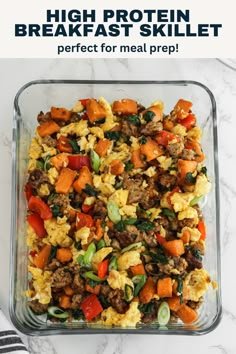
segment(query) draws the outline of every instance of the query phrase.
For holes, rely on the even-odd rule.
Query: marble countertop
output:
[[[1,227],[0,265],[1,269],[0,304],[4,312],[8,317],[9,267],[10,232],[11,202],[10,196],[11,186],[11,158],[12,112],[13,100],[16,92],[24,83],[36,79],[92,79],[171,80],[186,79],[200,81],[211,89],[216,98],[218,113],[218,126],[219,144],[221,215],[222,269],[223,316],[221,323],[214,331],[201,337],[163,336],[108,335],[74,336],[30,337],[22,336],[29,349],[30,353],[53,354],[77,353],[90,354],[127,354],[152,353],[154,348],[160,353],[188,354],[190,349],[192,354],[227,354],[236,354],[236,303],[235,299],[236,283],[236,278],[233,274],[236,244],[236,224],[234,220],[236,211],[236,186],[234,173],[236,158],[236,140],[235,136],[236,122],[235,118],[236,106],[236,72],[225,66],[216,59],[204,59],[200,60],[188,59],[164,59],[128,60],[124,59],[116,60],[74,60],[69,59],[61,60],[48,59],[42,60],[30,60],[0,59],[1,96],[0,133],[1,166],[0,181],[0,191],[1,199],[0,203]]]

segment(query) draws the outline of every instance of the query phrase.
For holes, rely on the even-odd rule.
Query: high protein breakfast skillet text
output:
[[[36,315],[46,314],[51,321],[66,321],[82,320],[101,324],[106,326],[133,327],[140,323],[157,323],[161,326],[176,322],[192,323],[198,319],[198,311],[211,280],[202,263],[205,250],[206,227],[199,202],[211,190],[204,161],[205,157],[200,145],[201,131],[192,110],[192,103],[181,98],[170,113],[164,116],[164,104],[158,100],[147,108],[132,99],[123,99],[110,104],[104,99],[80,99],[72,109],[52,107],[48,113],[39,112],[38,125],[29,150],[29,160],[27,180],[25,190],[28,203],[27,219],[27,242],[29,249],[29,271],[32,277],[26,295],[31,300],[27,303]]]

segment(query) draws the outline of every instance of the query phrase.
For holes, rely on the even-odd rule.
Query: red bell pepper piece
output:
[[[29,210],[30,210],[38,214],[43,220],[47,220],[52,218],[52,212],[48,205],[39,197],[35,196],[31,196],[29,200],[28,205]]]
[[[27,200],[28,202],[30,198],[33,194],[33,190],[29,183],[26,183],[24,188],[25,194]]]
[[[198,229],[201,234],[200,239],[201,240],[205,240],[206,238],[206,227],[204,221],[199,221],[198,225]]]
[[[189,130],[195,126],[196,124],[196,118],[193,114],[189,114],[186,118],[182,119],[179,119],[178,122],[182,125],[188,130]]]
[[[69,162],[68,167],[73,170],[80,170],[83,166],[87,166],[91,171],[90,159],[89,156],[79,155],[68,155]]]
[[[166,242],[165,238],[160,235],[161,234],[155,233],[155,236],[158,243],[162,245],[163,244]]]
[[[87,227],[90,228],[94,226],[94,221],[91,215],[86,214],[79,212],[78,211],[76,221],[76,225],[77,229],[79,229],[83,227]]]
[[[168,145],[169,141],[176,139],[177,143],[178,142],[180,141],[180,137],[169,132],[164,130],[162,130],[162,131],[158,133],[155,139],[159,145],[166,146]]]
[[[108,271],[109,259],[107,259],[98,264],[98,276],[100,279],[104,278]]]
[[[174,193],[180,193],[182,192],[180,188],[178,186],[176,187],[169,193],[167,197],[167,201],[170,207],[170,209],[173,209],[173,205],[171,201],[171,197],[172,197]]]
[[[80,99],[79,102],[83,105],[81,106],[86,107],[87,102],[91,99],[88,98],[86,99]]]
[[[43,220],[38,214],[34,213],[29,215],[28,215],[27,219],[26,219],[29,224],[34,230],[38,237],[41,238],[45,237],[47,234],[47,233],[44,227],[44,223]]]
[[[84,314],[85,318],[89,321],[91,320],[103,311],[103,309],[96,295],[95,294],[91,294],[84,300],[80,306]]]
[[[72,153],[73,150],[68,138],[64,136],[60,136],[57,142],[57,146],[56,147],[60,152],[71,153]]]
[[[89,211],[93,209],[93,205],[90,205],[82,204],[82,207],[81,208],[84,213],[88,213]]]

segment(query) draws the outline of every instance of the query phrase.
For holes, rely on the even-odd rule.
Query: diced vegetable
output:
[[[92,169],[97,173],[99,172],[100,164],[100,158],[98,154],[95,152],[97,151],[91,150],[90,155],[90,160]]]
[[[179,182],[182,184],[186,184],[189,182],[187,181],[186,180],[186,175],[189,173],[194,173],[197,167],[197,162],[195,161],[185,160],[179,159],[178,162],[178,172]]]
[[[174,125],[173,121],[172,121],[169,119],[164,119],[163,125],[163,129],[169,131],[174,127]]]
[[[156,292],[156,287],[153,278],[150,276],[149,276],[146,281],[139,294],[140,301],[144,304],[145,304],[151,301],[154,296]]]
[[[133,289],[130,285],[126,284],[125,283],[124,291],[125,295],[125,299],[128,303],[129,302],[133,299],[134,295],[134,293]]]
[[[188,142],[185,147],[186,149],[190,149],[194,151],[195,152],[195,156],[194,160],[198,162],[200,162],[204,161],[205,157],[205,155],[202,151],[200,144],[196,141],[190,141],[192,142]]]
[[[86,166],[90,171],[91,167],[90,162],[90,158],[88,156],[78,155],[68,155],[68,161],[69,159],[68,167],[73,170],[79,170],[84,166]]]
[[[45,229],[43,219],[36,213],[34,213],[29,215],[28,214],[27,219],[26,219],[29,224],[34,230],[38,237],[41,238],[45,237],[47,234],[46,230]]]
[[[82,208],[83,213],[87,213],[92,210],[94,206],[92,205],[90,205],[82,204],[81,210]]]
[[[134,296],[138,296],[139,293],[143,287],[146,282],[147,278],[148,277],[144,274],[138,274],[140,275],[136,275],[132,278],[132,282],[135,284],[134,295]]]
[[[75,290],[73,289],[68,285],[63,288],[66,295],[71,296],[75,293]]]
[[[186,118],[192,107],[192,102],[186,100],[180,99],[176,104],[174,108],[175,113],[176,111],[177,117],[178,119],[182,119]]]
[[[133,164],[135,169],[142,168],[146,165],[145,164],[141,157],[141,150],[139,149],[134,151],[133,151],[131,155],[131,161]]]
[[[47,220],[52,218],[52,212],[48,205],[39,197],[37,196],[31,196],[29,200],[28,206],[29,210],[34,212],[38,214],[43,220]]]
[[[59,193],[65,194],[69,192],[70,188],[71,188],[73,183],[76,176],[76,172],[68,168],[64,167],[65,168],[62,168],[61,172],[57,181],[55,187],[56,192]]]
[[[135,266],[131,266],[130,269],[132,273],[134,276],[137,275],[145,275],[146,273],[145,269],[143,264],[142,263]]]
[[[109,264],[108,269],[109,271],[113,270],[117,270],[118,269],[117,258],[114,256],[113,256],[110,261]]]
[[[150,138],[147,138],[146,141],[146,143],[142,144],[140,148],[141,153],[146,156],[146,161],[148,162],[153,160],[154,159],[155,159],[163,154],[163,152],[162,150],[156,142]]]
[[[137,249],[141,247],[142,246],[142,242],[141,241],[139,242],[133,243],[129,245],[121,250],[121,253],[125,253],[125,252]]]
[[[68,121],[70,119],[71,115],[71,111],[70,111],[65,108],[60,108],[52,106],[51,109],[51,117],[54,119],[62,121]]]
[[[107,259],[98,264],[98,277],[101,279],[105,277],[108,271],[109,259]]]
[[[170,317],[170,309],[168,303],[164,301],[164,303],[163,301],[158,309],[157,319],[160,326],[164,326],[169,323]]]
[[[157,294],[160,298],[165,297],[172,297],[172,279],[169,277],[165,277],[167,278],[160,279],[158,280],[157,285]]]
[[[197,312],[185,304],[182,304],[178,311],[177,312],[178,317],[185,323],[191,323],[195,321],[198,317],[198,316]]]
[[[96,295],[94,294],[92,294],[86,298],[82,303],[81,306],[80,306],[84,314],[85,318],[89,321],[91,320],[103,311],[103,309]]]
[[[177,239],[179,240],[174,240],[168,241],[163,244],[163,246],[168,253],[172,256],[180,256],[185,253],[183,242],[181,239]]]
[[[121,160],[117,159],[113,160],[112,160],[110,164],[110,170],[111,174],[116,175],[116,176],[121,175],[124,171],[124,165]]]
[[[79,212],[77,213],[76,222],[76,226],[78,230],[82,228],[82,227],[86,227],[90,228],[94,226],[94,221],[92,217],[90,215]]]
[[[104,240],[102,239],[98,241],[100,242],[97,243],[97,250],[101,250],[99,249],[106,247],[106,244]]]
[[[83,192],[82,191],[86,186],[86,184],[93,185],[93,182],[91,173],[88,167],[86,166],[82,166],[80,170],[79,176],[78,178],[73,184],[74,189],[79,193]]]
[[[84,273],[84,277],[97,282],[102,282],[106,279],[105,278],[101,278],[99,277],[91,271],[88,271]]]
[[[96,285],[92,287],[89,282],[90,281],[87,281],[85,286],[85,290],[90,293],[97,295],[100,293],[101,288],[101,284],[97,283]]]
[[[53,135],[51,134],[56,133],[60,131],[60,126],[53,121],[54,120],[49,120],[37,127],[37,133],[42,137],[44,137],[48,135]]]
[[[90,265],[93,257],[96,251],[96,247],[94,242],[91,242],[88,247],[84,255],[83,260],[83,261],[86,266]],[[95,280],[94,278],[93,280]]]
[[[161,109],[157,106],[152,106],[142,112],[143,117],[146,122],[151,122],[149,121],[157,122],[162,120],[163,119],[163,115]]]
[[[181,241],[182,239],[184,245],[187,244],[189,244],[190,240],[190,235],[191,237],[189,230],[186,229],[186,231],[185,229],[181,238]]]
[[[72,253],[70,249],[69,248],[65,248],[61,247],[62,248],[58,248],[56,254],[56,258],[62,263],[69,262],[72,258]]]
[[[104,108],[94,99],[89,99],[86,103],[87,114],[89,119],[90,123],[93,123],[105,117],[106,117],[106,112]]]
[[[186,118],[182,119],[179,120],[180,124],[184,126],[187,130],[187,131],[193,128],[196,124],[196,119],[195,115],[191,114],[189,114]]]
[[[203,196],[198,196],[200,197],[195,197],[190,201],[190,205],[191,207],[198,204],[201,200],[202,200]]]
[[[171,197],[176,193],[181,193],[181,190],[179,186],[176,186],[172,191],[168,193],[167,197],[167,201],[169,205],[171,210],[173,210],[173,205],[171,201]]]
[[[113,201],[108,201],[107,206],[108,216],[109,218],[112,222],[117,223],[121,220],[121,216],[120,214],[118,205]]]
[[[62,295],[61,297],[60,295],[59,302],[59,306],[62,308],[67,309],[71,308],[71,297],[67,295]]]
[[[200,238],[201,240],[205,240],[206,238],[206,227],[204,221],[200,220],[202,221],[199,221],[198,225],[198,229],[201,234]]]
[[[67,154],[63,153],[59,153],[61,154],[58,154],[50,158],[50,164],[52,164],[57,170],[61,170],[60,169],[67,166],[69,162],[69,160]]]
[[[31,197],[33,194],[33,190],[29,183],[26,183],[24,189],[26,198],[29,203],[30,196]]]
[[[48,262],[51,251],[51,245],[47,245],[47,244],[38,252],[40,253],[36,254],[33,260],[34,263],[36,267],[40,269],[44,269],[44,268]]]
[[[155,233],[156,238],[157,242],[161,245],[165,243],[166,242],[165,238],[160,235],[161,234]]]
[[[162,132],[159,132],[155,138],[155,139],[159,145],[166,146],[168,145],[170,141],[175,140],[178,142],[180,141],[180,137],[169,132],[164,130],[160,131]]]
[[[58,307],[54,306],[49,306],[48,309],[48,313],[53,317],[61,319],[67,319],[69,317],[69,313],[66,311],[64,311]]]
[[[69,138],[68,138],[64,136],[60,136],[58,140],[57,139],[57,144],[56,148],[61,152],[70,153],[72,153],[72,147],[69,141],[70,141]]]
[[[178,296],[174,296],[170,298],[169,298],[166,300],[169,306],[170,310],[174,311],[174,312],[178,311],[181,306],[180,299],[180,297]]]
[[[79,102],[83,105],[81,106],[86,107],[87,102],[91,99],[87,98],[85,99],[80,99]]]
[[[101,157],[105,156],[107,153],[107,152],[111,146],[111,141],[108,139],[99,139],[99,140],[95,148],[95,152]]]
[[[123,99],[119,101],[114,101],[112,106],[112,110],[114,113],[130,115],[132,114],[136,114],[138,113],[138,109],[137,102],[133,100],[129,99]]]
[[[104,233],[104,231],[102,225],[102,221],[101,219],[97,219],[95,223],[96,230],[95,235],[95,237],[94,237],[97,241],[101,239]]]

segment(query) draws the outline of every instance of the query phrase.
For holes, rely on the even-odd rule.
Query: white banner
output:
[[[11,0],[4,3],[0,25],[0,58],[143,58],[177,58],[236,57],[235,32],[234,20],[235,14],[235,0],[216,1],[208,0],[167,0],[163,1],[121,0],[89,0],[85,2],[60,0],[42,0],[38,1],[26,0],[16,1]]]

